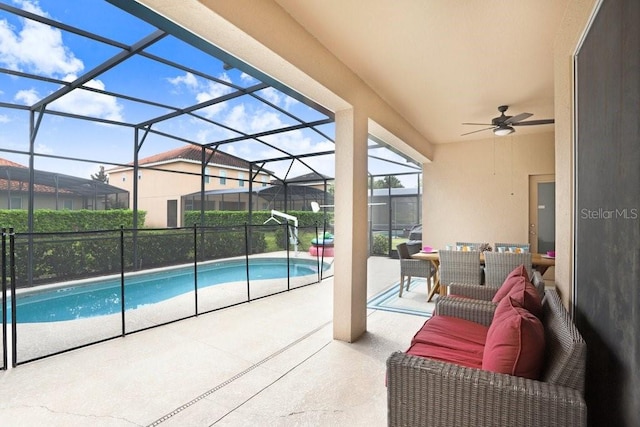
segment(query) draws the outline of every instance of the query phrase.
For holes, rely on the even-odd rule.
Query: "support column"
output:
[[[368,253],[367,247],[367,158],[368,121],[366,116],[357,110],[352,109],[335,112],[336,135],[335,164],[335,247],[333,318],[333,339],[354,343],[366,330],[367,266]]]

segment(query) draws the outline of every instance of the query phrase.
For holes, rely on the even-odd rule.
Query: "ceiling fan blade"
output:
[[[554,119],[541,119],[539,120],[534,120],[522,122],[514,123],[511,124],[514,126],[522,126],[537,125],[552,124],[555,122]]]
[[[486,128],[462,134],[461,136],[463,136],[473,134],[475,133],[484,131],[489,130],[495,128],[495,126],[491,126],[491,127]]]
[[[462,123],[462,125],[470,125],[487,126],[493,126],[493,124],[485,123]]]
[[[513,116],[504,121],[503,124],[509,125],[517,123],[530,117],[534,114],[530,113],[522,113],[515,116]]]

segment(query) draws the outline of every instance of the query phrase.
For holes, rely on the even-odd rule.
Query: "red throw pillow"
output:
[[[518,305],[530,312],[540,319],[542,318],[542,302],[538,293],[534,285],[522,278],[520,279],[522,280],[514,285],[508,295],[513,300],[518,303]]]
[[[504,297],[508,295],[514,285],[520,282],[520,279],[523,278],[527,281],[529,281],[528,274],[525,267],[522,263],[521,265],[515,268],[505,279],[505,280],[494,296],[491,302],[499,303]]]
[[[497,310],[488,332],[483,355],[482,369],[490,371],[534,379],[539,379],[542,370],[545,345],[544,328],[539,319],[525,309],[521,307],[509,297],[500,302]]]

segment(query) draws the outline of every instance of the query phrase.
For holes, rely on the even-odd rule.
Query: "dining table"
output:
[[[429,293],[427,301],[430,302],[435,294],[446,295],[446,286],[441,286],[439,272],[440,260],[438,250],[427,252],[421,251],[411,255],[412,258],[431,262],[435,269],[434,282]],[[555,266],[555,258],[545,255],[547,254],[532,253],[532,267],[536,269],[542,276],[549,267]],[[480,252],[480,264],[484,264],[484,253]]]

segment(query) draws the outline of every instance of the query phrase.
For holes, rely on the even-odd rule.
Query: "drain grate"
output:
[[[258,367],[288,350],[332,323],[330,320],[282,348],[230,378],[175,409],[148,425],[148,427],[152,427],[157,426],[209,396],[250,372]]]

